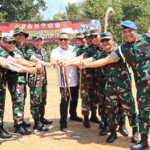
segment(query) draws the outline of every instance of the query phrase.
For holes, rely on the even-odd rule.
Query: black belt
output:
[[[26,73],[19,73],[18,76],[26,76]]]

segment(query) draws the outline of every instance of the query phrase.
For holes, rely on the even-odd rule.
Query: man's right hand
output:
[[[36,74],[37,68],[36,67],[32,67],[30,68],[26,68],[25,71],[26,72],[33,74]]]
[[[84,59],[80,61],[79,66],[80,69],[84,69],[87,68],[88,61],[85,59]]]
[[[42,69],[42,66],[43,65],[39,64],[36,66],[39,71],[43,70]]]

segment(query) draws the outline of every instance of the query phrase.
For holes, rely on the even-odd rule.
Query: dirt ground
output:
[[[14,133],[13,123],[12,110],[12,104],[9,92],[7,91],[5,112],[4,119],[4,128],[12,134],[12,138],[8,139],[2,139],[2,145],[0,145],[0,150],[34,150],[32,149],[41,150],[99,150],[97,149],[104,150],[129,150],[132,145],[131,141],[132,131],[127,120],[127,128],[129,132],[129,136],[127,137],[122,136],[118,131],[118,139],[114,143],[110,144],[107,143],[106,140],[109,135],[103,136],[99,136],[100,129],[98,127],[99,125],[91,122],[91,128],[85,128],[82,121],[81,123],[69,120],[69,114],[68,117],[68,129],[69,129],[68,133],[61,132],[60,129],[59,119],[60,117],[59,109],[60,99],[60,95],[57,81],[57,77],[56,70],[52,68],[48,69],[48,88],[47,101],[45,118],[53,120],[53,124],[48,126],[50,131],[44,132],[34,131],[33,128],[34,122],[32,118],[30,113],[29,90],[28,91],[25,108],[25,121],[32,124],[29,130],[31,130],[32,134],[27,136],[23,136],[19,134]],[[81,111],[81,99],[79,99],[77,111],[79,116],[83,118]],[[133,85],[134,97],[136,93],[134,82]],[[150,138],[149,141],[150,144]]]

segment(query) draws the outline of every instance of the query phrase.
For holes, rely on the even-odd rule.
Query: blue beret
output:
[[[121,23],[121,30],[124,29],[129,28],[135,30],[137,30],[137,28],[135,24],[131,21],[128,20]]]

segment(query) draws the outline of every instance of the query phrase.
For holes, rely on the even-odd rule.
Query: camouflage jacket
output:
[[[46,53],[45,49],[42,48],[40,52],[33,46],[27,51],[26,55],[26,59],[30,61],[33,59],[31,58],[35,58],[35,57],[45,62],[47,62],[47,51]],[[47,84],[46,69],[43,65],[42,72],[42,82],[43,84]],[[35,75],[29,73],[28,77],[28,81],[29,83],[33,81],[35,78],[37,74]],[[38,72],[38,75],[37,80],[40,80],[40,76]]]
[[[16,43],[16,46],[14,50],[15,51],[16,51],[20,54],[22,58],[26,59],[26,57],[23,47],[21,46],[19,47]]]
[[[0,84],[2,84],[6,83],[6,81],[8,69],[4,68],[0,66]],[[7,58],[9,55],[2,46],[1,48],[0,46],[0,56],[4,58]]]
[[[143,77],[147,75],[150,75],[150,38],[147,36],[136,34],[136,40],[133,42],[132,43],[126,42],[121,46],[121,49],[127,63],[131,66],[135,76]],[[119,52],[117,49],[116,53],[121,59],[121,56]]]
[[[131,85],[130,84],[131,78],[127,67],[125,63],[124,64],[122,59],[120,60],[116,63],[109,64],[105,66],[101,67],[101,70],[103,74],[106,81],[110,83],[114,83],[125,88],[129,88],[127,87]],[[104,49],[102,52],[98,52],[95,56],[93,56],[96,60],[104,58],[110,55],[112,53],[110,52],[106,52]],[[117,50],[115,49],[117,48],[113,47],[113,51]]]

